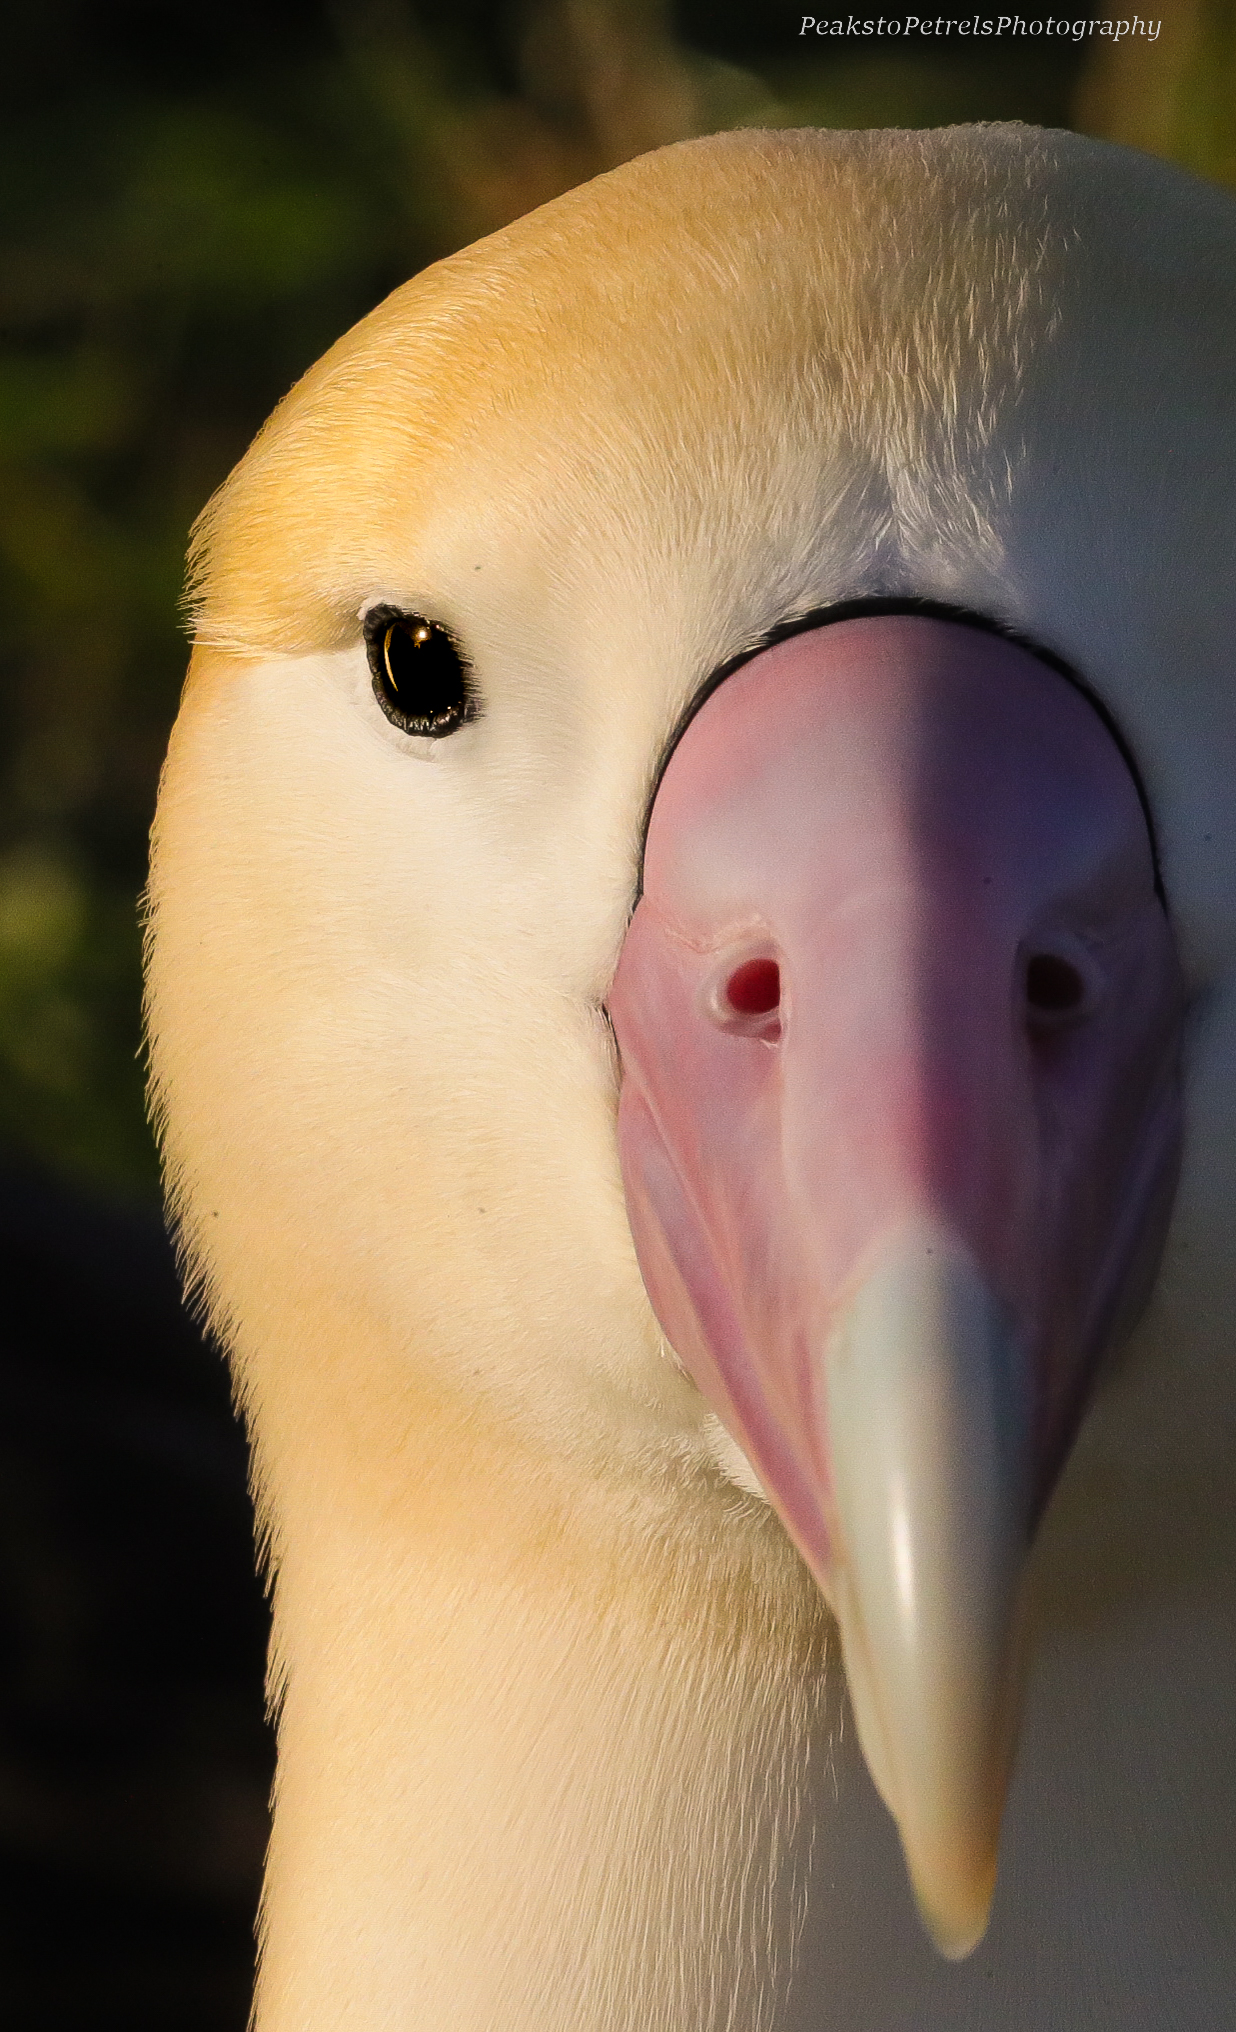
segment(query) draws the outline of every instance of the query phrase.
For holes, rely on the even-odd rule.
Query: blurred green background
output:
[[[1205,174],[1236,180],[1236,11],[1231,0],[1182,0],[1154,42],[1003,39],[968,45],[831,45],[799,36],[796,9],[718,0],[508,0],[325,0],[87,5],[51,0],[7,11],[0,96],[0,292],[0,1141],[108,1194],[152,1200],[157,1172],[143,1113],[136,908],[160,758],[187,656],[177,611],[188,524],[281,394],[335,336],[412,271],[599,170],[665,140],[736,124],[921,125],[1005,117],[1084,128],[1173,156]]]

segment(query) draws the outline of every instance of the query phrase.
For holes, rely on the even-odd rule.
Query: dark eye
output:
[[[380,607],[367,614],[364,632],[374,692],[387,719],[407,733],[434,738],[447,736],[476,715],[476,707],[468,670],[458,646],[444,627],[422,616]]]

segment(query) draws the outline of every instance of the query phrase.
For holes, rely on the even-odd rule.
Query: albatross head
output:
[[[963,1953],[984,1928],[1016,1717],[1020,1570],[1104,1352],[1130,1328],[1154,1278],[1179,1166],[1181,1012],[1236,953],[1236,891],[1215,848],[1232,768],[1232,461],[1211,454],[1232,429],[1230,208],[1172,172],[1066,136],[978,128],[937,135],[739,135],[663,151],[573,194],[395,292],[296,388],[208,511],[198,539],[196,658],[163,785],[152,879],[151,1041],[175,1207],[252,1412],[275,1555],[309,1559],[322,1417],[362,1477],[395,1489],[410,1430],[514,1435],[529,1477],[555,1452],[622,1492],[688,1483],[732,1534],[768,1529],[750,1489],[772,1506],[838,1616],[862,1741],[937,1941]]]

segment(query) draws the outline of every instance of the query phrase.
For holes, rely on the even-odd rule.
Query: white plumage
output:
[[[924,135],[736,135],[662,151],[581,189],[398,290],[297,386],[206,514],[198,547],[198,645],[162,788],[151,885],[150,1038],[174,1209],[252,1424],[262,1523],[276,1570],[274,1684],[283,1704],[259,2032],[720,2032],[1220,2025],[1236,1978],[1234,1601],[1236,960],[1233,213],[1230,200],[1148,160],[1065,136],[990,127]],[[921,597],[992,616],[1070,661],[1115,714],[1145,777],[1189,993],[1186,1161],[1168,1253],[1148,1318],[1096,1404],[1041,1537],[1040,1642],[990,1939],[961,1970],[931,1960],[846,1734],[829,1617],[772,1513],[729,1475],[718,1424],[664,1347],[635,1266],[614,1145],[615,1059],[603,1009],[637,886],[642,815],[670,729],[705,675],[794,615],[869,595]],[[466,646],[483,710],[447,740],[414,739],[387,723],[373,697],[360,620],[382,603],[439,620]],[[801,1925],[800,1979],[780,2000]]]

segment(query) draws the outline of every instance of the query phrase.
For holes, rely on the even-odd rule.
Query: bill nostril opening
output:
[[[1086,996],[1086,984],[1080,972],[1071,962],[1057,954],[1039,953],[1030,958],[1026,967],[1025,990],[1027,1004],[1034,1014],[1049,1016],[1067,1015],[1081,1008]]]
[[[781,994],[780,970],[776,961],[766,958],[757,958],[743,963],[730,977],[725,991],[729,1006],[737,1015],[758,1016],[769,1014],[779,1006]]]

